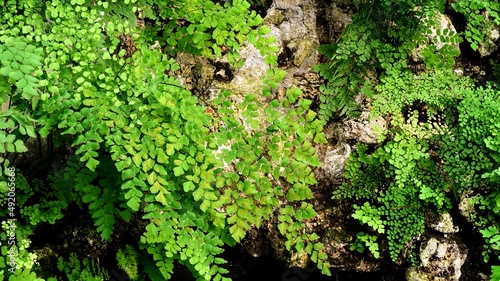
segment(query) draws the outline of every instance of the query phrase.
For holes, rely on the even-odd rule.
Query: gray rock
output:
[[[456,281],[460,280],[461,274],[461,267],[464,263],[467,257],[467,251],[464,245],[457,242],[449,238],[438,238],[434,237],[423,243],[420,250],[420,257],[421,265],[417,268],[409,268],[406,274],[406,279],[410,281],[431,281],[452,280]]]
[[[444,30],[449,30],[453,33],[456,33],[456,30],[448,16],[443,14],[438,13],[438,19],[437,21],[439,26],[430,28],[431,32],[428,36],[428,44],[434,44],[437,50],[439,50],[449,43],[442,42],[439,35],[443,33]],[[415,62],[419,62],[423,60],[422,52],[426,48],[427,44],[423,44],[418,47],[412,52],[411,57]],[[424,24],[428,24],[430,20],[429,18],[422,20]],[[459,44],[453,44],[454,48],[460,51]]]
[[[430,227],[435,230],[439,232],[447,234],[451,233],[455,233],[459,232],[459,228],[453,224],[453,220],[450,214],[448,213],[442,213],[438,221],[435,222],[430,224]]]
[[[479,42],[478,51],[479,52],[481,57],[485,57],[489,55],[497,49],[497,44],[498,40],[500,37],[500,25],[497,25],[492,23],[493,19],[492,20],[491,16],[488,11],[484,11],[483,14],[484,20],[485,18],[484,26],[491,26],[487,32],[486,33],[486,37],[485,41]]]
[[[365,111],[366,112],[362,112],[361,117],[349,119],[342,123],[337,125],[333,133],[333,137],[342,142],[354,139],[364,143],[371,144],[378,143],[380,139],[380,135],[379,132],[384,132],[387,128],[387,123],[384,118],[380,117],[373,119],[369,119],[369,112]]]
[[[351,152],[351,147],[345,143],[336,145],[335,147],[328,147],[326,151],[325,156],[323,163],[323,168],[328,176],[334,178],[341,177],[343,173],[346,162]]]
[[[429,266],[429,262],[431,258],[435,253],[438,247],[438,242],[435,238],[431,238],[427,243],[425,247],[420,251],[420,259],[423,267],[427,267]]]

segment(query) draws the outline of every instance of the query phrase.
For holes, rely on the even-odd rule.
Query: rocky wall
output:
[[[375,131],[387,129],[387,122],[383,118],[369,119],[369,108],[365,107],[360,117],[329,124],[325,129],[325,134],[329,143],[316,147],[323,167],[315,171],[319,184],[314,187],[314,205],[319,216],[308,223],[309,231],[320,233],[332,267],[343,270],[372,271],[381,269],[381,262],[367,254],[357,254],[349,249],[350,243],[354,241],[356,232],[353,221],[348,212],[348,206],[336,206],[330,199],[334,187],[341,183],[345,164],[356,142],[375,144],[380,141]],[[271,28],[271,35],[276,37],[279,48],[278,66],[287,73],[276,92],[277,97],[283,96],[286,90],[292,87],[300,88],[303,92],[303,97],[318,102],[320,93],[319,86],[324,82],[312,67],[325,60],[317,51],[319,45],[335,42],[351,19],[354,9],[351,1],[279,0],[275,0],[267,11],[263,22]],[[176,58],[182,68],[176,74],[185,86],[196,94],[202,102],[208,103],[223,89],[231,90],[233,101],[240,102],[248,93],[259,94],[263,85],[262,77],[266,75],[268,67],[263,58],[255,47],[248,43],[243,46],[240,53],[244,62],[243,67],[234,70],[223,57],[212,60],[187,54],[181,54]],[[407,280],[460,280],[461,268],[466,261],[468,252],[464,243],[460,242],[460,230],[453,223],[453,219],[450,214],[446,214],[429,227],[435,234],[422,236],[412,242],[420,245],[420,258],[421,265],[417,268],[409,267],[406,276]],[[284,241],[272,221],[265,228],[250,231],[241,245],[253,256],[258,256],[273,252],[276,258],[289,266],[307,267],[310,258],[285,251]],[[449,18],[441,14],[442,28],[454,28]],[[421,60],[420,49],[416,49],[413,55],[415,61]],[[428,44],[440,44],[434,40],[431,34]],[[261,102],[267,102],[263,97]]]

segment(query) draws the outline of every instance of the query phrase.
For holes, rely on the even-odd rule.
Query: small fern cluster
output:
[[[117,252],[116,256],[116,260],[119,267],[126,272],[127,276],[132,280],[137,280],[139,276],[139,271],[138,267],[139,261],[139,256],[136,250],[130,245],[126,245],[125,250],[121,249]]]
[[[374,117],[396,114],[403,111],[417,102],[423,103],[426,106],[425,113],[430,120],[438,113],[451,106],[464,97],[465,90],[471,88],[473,84],[472,80],[466,77],[459,76],[450,71],[441,71],[427,72],[417,76],[410,71],[393,72],[381,78],[380,84],[376,86],[376,94],[373,99],[371,115]]]
[[[440,178],[438,166],[434,163],[429,154],[429,143],[432,137],[441,132],[428,125],[418,124],[418,114],[413,113],[407,121],[400,113],[392,118],[390,134],[390,140],[381,147],[368,153],[366,145],[358,144],[357,152],[350,157],[347,164],[345,176],[347,180],[339,189],[334,192],[334,199],[355,199],[365,203],[361,206],[354,205],[355,210],[352,216],[369,227],[373,231],[387,235],[390,256],[394,261],[398,259],[402,250],[413,238],[424,232],[425,224],[424,207],[432,207],[441,212],[448,210],[451,206],[450,198],[446,194],[447,186]]]
[[[412,1],[384,0],[386,1],[365,1],[357,5],[358,12],[339,39],[335,44],[320,47],[320,52],[332,60],[328,63],[321,64],[315,68],[318,73],[325,78],[326,84],[321,87],[322,92],[320,110],[320,118],[327,120],[333,116],[356,116],[359,112],[359,106],[356,102],[356,97],[361,93],[368,97],[377,96],[372,90],[371,86],[376,77],[394,76],[409,70],[407,63],[410,56],[420,49],[424,61],[428,69],[451,69],[460,51],[455,46],[461,42],[461,37],[455,32],[449,29],[441,30],[440,14],[444,11],[446,1],[426,1],[422,2]]]
[[[458,107],[458,119],[450,115],[449,120],[459,124],[449,134],[442,137],[440,155],[444,161],[443,169],[449,177],[455,196],[459,198],[463,194],[470,194],[474,196],[476,204],[473,204],[471,217],[476,227],[480,229],[486,242],[485,261],[489,261],[489,254],[499,255],[498,246],[495,241],[498,235],[500,208],[498,204],[500,195],[496,187],[500,179],[499,175],[500,159],[500,128],[499,93],[498,88],[491,86],[484,88],[472,89],[466,92],[465,96]],[[494,275],[498,274],[498,267],[493,267]]]
[[[467,28],[465,31],[465,37],[470,43],[473,50],[477,50],[481,44],[490,44],[493,42],[488,42],[487,38],[487,34],[494,25],[500,25],[500,4],[498,1],[458,0],[451,4],[454,10],[464,15],[467,20]],[[487,16],[491,17],[491,20],[485,20]]]
[[[335,115],[356,116],[359,112],[359,106],[354,99],[361,93],[371,98],[373,92],[371,86],[372,82],[379,72],[391,73],[400,71],[408,68],[406,61],[409,56],[418,45],[426,43],[427,37],[431,30],[437,23],[432,20],[436,15],[436,11],[444,9],[444,3],[440,1],[424,1],[425,3],[416,3],[412,1],[368,1],[361,3],[357,6],[359,12],[353,17],[353,21],[346,29],[337,43],[329,46],[322,46],[319,51],[332,60],[328,63],[316,66],[316,71],[325,78],[326,84],[321,87],[323,94],[320,107],[320,117],[325,120]],[[444,41],[449,42],[459,40],[453,35],[447,34],[439,37]],[[424,53],[429,63],[433,62],[437,64],[440,58],[436,57],[430,58],[431,52]],[[449,54],[443,51],[447,60],[457,55],[453,53]],[[423,18],[430,19],[421,24]]]
[[[376,241],[377,240],[377,236],[368,234],[363,232],[361,232],[357,234],[357,238],[356,241],[352,243],[350,247],[351,251],[354,250],[359,251],[357,252],[363,253],[366,246],[376,259],[380,258],[379,245]]]
[[[86,259],[80,260],[77,254],[71,253],[67,261],[60,257],[59,256],[58,263],[58,269],[62,272],[64,272],[69,281],[78,281],[82,280],[97,281],[102,281],[109,280],[109,276],[107,272],[99,266],[95,260],[90,259]]]
[[[458,107],[459,115],[458,121],[460,126],[453,129],[451,133],[442,137],[441,144],[442,148],[441,155],[445,161],[444,170],[454,179],[453,184],[457,193],[473,188],[477,188],[484,184],[485,180],[489,181],[493,183],[498,181],[498,170],[496,166],[500,159],[499,157],[498,122],[499,113],[498,108],[498,90],[491,88],[486,89],[470,90],[465,93],[465,97]],[[454,118],[448,118],[453,122]]]

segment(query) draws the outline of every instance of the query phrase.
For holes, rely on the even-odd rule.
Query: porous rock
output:
[[[452,23],[451,19],[446,15],[439,13],[437,14],[439,26],[437,28],[433,26],[430,28],[431,32],[428,36],[428,44],[422,44],[418,47],[412,52],[411,57],[414,62],[421,62],[423,59],[422,53],[426,46],[429,44],[432,44],[436,46],[436,50],[439,50],[446,45],[451,43],[442,42],[439,35],[442,34],[445,30],[449,30],[453,33],[456,33],[456,30]],[[454,44],[453,47],[459,51],[460,49],[458,44]],[[424,24],[428,23],[430,19],[426,18],[428,19],[423,19]]]
[[[348,144],[344,143],[340,143],[333,147],[329,146],[325,152],[325,156],[323,162],[323,168],[328,176],[335,178],[342,176],[346,162],[349,157],[351,152],[351,148]]]
[[[422,244],[419,255],[421,263],[418,268],[411,268],[406,271],[406,280],[411,281],[459,281],[462,274],[461,268],[467,257],[466,246],[450,238],[432,237]]]
[[[484,11],[483,14],[484,20],[485,18],[484,26],[490,26],[486,33],[486,37],[484,41],[479,42],[478,51],[481,57],[485,57],[489,55],[493,52],[498,48],[497,42],[500,37],[500,25],[494,24],[492,23],[493,19],[488,11]]]
[[[442,233],[447,234],[460,232],[458,226],[454,226],[453,219],[449,213],[444,213],[442,214],[441,214],[438,220],[430,223],[430,227],[435,230]]]
[[[370,144],[374,144],[379,142],[380,136],[379,132],[384,132],[387,128],[387,123],[384,118],[380,117],[373,119],[369,119],[369,112],[364,111],[359,118],[351,118],[347,120],[342,123],[336,125],[333,133],[333,137],[342,142],[346,142],[350,140],[356,140],[363,143]]]

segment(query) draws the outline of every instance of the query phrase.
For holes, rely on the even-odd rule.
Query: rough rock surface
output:
[[[324,160],[322,161],[323,165],[323,168],[328,176],[332,178],[337,178],[342,176],[346,162],[350,155],[351,151],[351,147],[346,143],[342,143],[333,147],[329,145],[325,153]]]
[[[485,57],[489,55],[495,51],[498,47],[497,42],[498,44],[498,40],[500,37],[500,25],[492,24],[493,18],[492,20],[491,16],[488,11],[484,11],[483,16],[485,19],[484,26],[488,26],[492,25],[486,33],[486,40],[479,43],[478,52],[480,53],[481,57]]]
[[[459,227],[454,225],[453,220],[453,219],[449,213],[444,213],[440,215],[439,219],[434,222],[430,222],[430,227],[435,230],[442,233],[447,234],[456,233],[460,231]]]
[[[461,274],[461,268],[467,257],[467,251],[464,245],[450,238],[442,238],[432,237],[422,244],[420,251],[420,259],[421,265],[417,268],[410,268],[406,274],[407,281],[445,281],[460,280]]]
[[[350,140],[356,140],[365,143],[370,144],[379,143],[379,136],[378,132],[386,131],[387,127],[387,123],[384,118],[380,117],[374,119],[370,119],[368,111],[364,111],[359,118],[352,118],[345,121],[341,123],[336,124],[333,130],[333,137],[341,142],[346,142]]]
[[[479,200],[479,196],[472,196],[469,194],[465,193],[461,196],[458,208],[462,217],[466,219],[469,223],[473,223],[473,216],[476,212],[475,205],[478,204]]]
[[[439,50],[445,46],[445,44],[450,44],[441,41],[439,34],[442,34],[446,30],[450,30],[454,33],[456,33],[456,30],[452,23],[451,19],[446,15],[438,13],[438,19],[439,27],[436,29],[435,27],[431,27],[431,34],[428,35],[428,43],[435,45],[437,50]],[[420,62],[423,60],[422,53],[425,48],[428,44],[423,44],[414,50],[411,55],[412,59],[416,62]],[[454,48],[460,51],[459,45],[455,43]],[[424,24],[429,19],[425,20],[424,18]]]

